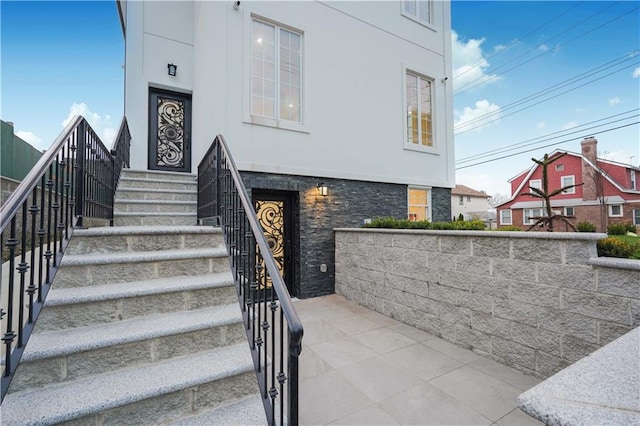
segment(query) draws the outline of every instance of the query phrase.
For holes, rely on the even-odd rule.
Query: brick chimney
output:
[[[583,200],[597,200],[597,186],[596,181],[594,178],[595,172],[591,166],[584,161],[582,161],[582,178],[584,183],[583,188]],[[592,164],[597,166],[597,140],[593,137],[585,137],[581,143],[581,152],[583,157],[591,162]]]

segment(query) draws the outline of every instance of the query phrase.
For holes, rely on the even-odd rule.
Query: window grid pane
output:
[[[428,218],[427,211],[428,213],[428,189],[422,189],[408,188],[408,216],[409,220],[414,221],[427,220]]]
[[[409,143],[418,144],[419,142],[419,133],[418,125],[419,127],[418,114],[418,77],[408,73],[406,74],[407,110],[407,139]]]
[[[267,117],[274,118],[275,106],[275,80],[273,77],[275,73],[275,27],[259,21],[252,21],[252,70],[251,89],[252,97],[251,108],[252,114]]]
[[[286,120],[300,122],[300,115],[301,107],[300,103],[301,95],[301,71],[300,67],[301,59],[301,50],[300,35],[280,28],[280,118]]]

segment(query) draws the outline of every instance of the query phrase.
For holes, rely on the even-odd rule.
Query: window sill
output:
[[[255,116],[251,116],[245,117],[243,123],[263,126],[304,133],[311,133],[308,125],[282,120],[273,119],[265,117]]]
[[[425,146],[414,144],[410,144],[405,142],[404,145],[404,149],[406,150],[425,153],[429,154],[438,155],[439,155],[438,151],[437,151],[436,147],[430,146]]]
[[[406,18],[417,23],[422,26],[435,32],[438,32],[438,27],[431,23],[420,19],[415,16],[410,14],[403,11],[401,15]]]

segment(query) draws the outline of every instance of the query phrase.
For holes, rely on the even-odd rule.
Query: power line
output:
[[[546,94],[581,80],[625,62],[631,60],[640,53],[640,50],[635,50],[603,64],[558,83],[545,89],[526,96],[503,107],[500,110],[487,113],[454,127],[454,129],[466,127],[473,122],[480,121],[492,115],[495,115],[527,102],[545,95]]]
[[[593,127],[585,128],[585,126],[612,119],[625,115],[631,114],[640,111],[640,108],[635,108],[627,111],[585,123],[569,129],[566,129],[550,133],[505,146],[481,153],[459,159],[456,163],[464,163],[496,154],[511,151],[517,149],[523,145],[534,143],[541,143],[550,140],[563,137],[574,133],[581,132],[613,123],[621,120],[616,120]],[[634,116],[624,118],[623,120],[636,117]],[[552,138],[550,138],[555,135],[559,135]]]
[[[542,56],[554,51],[550,49],[541,53],[502,72],[497,74],[495,74],[488,79],[484,76],[475,79],[469,82],[456,92],[454,96],[464,93],[474,88],[496,79],[497,77],[520,67]],[[594,27],[587,31],[580,34],[573,38],[561,43],[556,46],[556,49],[565,46],[570,43],[613,22],[639,9],[639,6],[611,19],[604,23]],[[611,7],[620,2],[617,2],[595,14],[583,21],[571,27],[567,30],[550,39],[546,40],[548,41],[552,40],[587,21]],[[544,42],[539,45],[529,50],[515,58],[495,68],[493,71],[500,69],[532,51],[546,44],[546,42]],[[473,85],[471,84],[479,80],[483,80]]]
[[[549,24],[553,22],[566,14],[583,3],[585,1],[580,1],[571,7],[555,17],[541,25],[530,31],[526,34],[522,36],[517,38],[510,44],[504,48],[489,55],[469,68],[460,73],[453,76],[454,79],[459,77],[464,74],[478,67],[484,63],[489,59],[495,56],[503,53],[507,51],[516,45],[520,43],[520,41],[537,32]]]
[[[455,133],[457,135],[465,133],[493,122],[505,117],[509,116],[527,109],[540,104],[547,101],[558,97],[575,90],[588,85],[617,73],[631,67],[637,66],[640,62],[637,62],[632,64],[587,82],[552,96],[517,110],[499,117],[492,119],[474,127],[469,128]]]
[[[468,165],[458,167],[454,170],[458,170],[467,168],[507,158],[544,148],[555,146],[566,143],[581,139],[583,137],[577,137],[539,147],[526,150],[520,152],[499,157]],[[636,122],[623,125],[598,132],[590,133],[590,135],[594,135],[601,134],[616,130],[634,125],[640,124],[640,121],[636,121]]]

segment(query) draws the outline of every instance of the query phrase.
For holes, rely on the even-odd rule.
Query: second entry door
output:
[[[148,166],[149,170],[160,170],[191,173],[191,99],[189,95],[155,89],[150,89],[149,98],[149,131]]]

